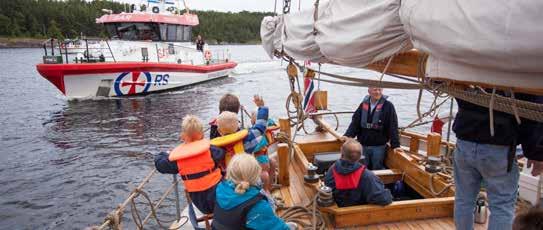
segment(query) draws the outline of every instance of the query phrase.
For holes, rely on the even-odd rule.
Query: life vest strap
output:
[[[208,175],[212,173],[219,168],[218,167],[216,164],[213,168],[208,170],[197,173],[189,174],[180,174],[181,178],[184,180],[193,180],[201,178]]]

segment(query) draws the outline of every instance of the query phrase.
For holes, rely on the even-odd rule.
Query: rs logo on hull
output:
[[[135,71],[137,72],[125,72],[119,75],[116,79],[114,83],[114,89],[117,96],[131,95],[141,93],[146,93],[151,85],[152,81],[152,75],[148,72],[141,72]]]

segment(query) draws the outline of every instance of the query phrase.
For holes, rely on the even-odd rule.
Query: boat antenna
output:
[[[190,14],[190,10],[186,2],[186,0],[182,0],[183,2],[183,4],[185,8],[187,14]]]

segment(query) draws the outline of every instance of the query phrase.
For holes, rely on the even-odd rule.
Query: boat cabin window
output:
[[[160,41],[159,30],[157,25],[153,23],[110,23],[106,25],[106,29],[109,34],[110,38],[114,39],[129,40],[145,40]]]
[[[191,30],[191,26],[176,25],[170,24],[160,24],[160,31],[161,37],[163,41],[178,42],[190,42],[192,37]]]
[[[171,24],[143,23],[109,23],[105,25],[110,38],[112,39],[129,40],[146,40],[159,41],[182,42],[187,42],[191,41],[191,27],[187,26]]]

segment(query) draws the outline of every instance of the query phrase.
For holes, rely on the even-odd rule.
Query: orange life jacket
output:
[[[273,136],[274,131],[278,130],[280,127],[276,125],[272,126],[267,127],[266,132],[266,137],[270,146],[272,144],[275,143],[275,138]]]
[[[216,165],[212,158],[210,150],[210,140],[200,140],[193,142],[179,145],[170,153],[169,158],[170,161],[176,161],[180,175],[184,182],[185,189],[189,192],[195,192],[204,191],[219,183],[222,177],[220,169]]]

